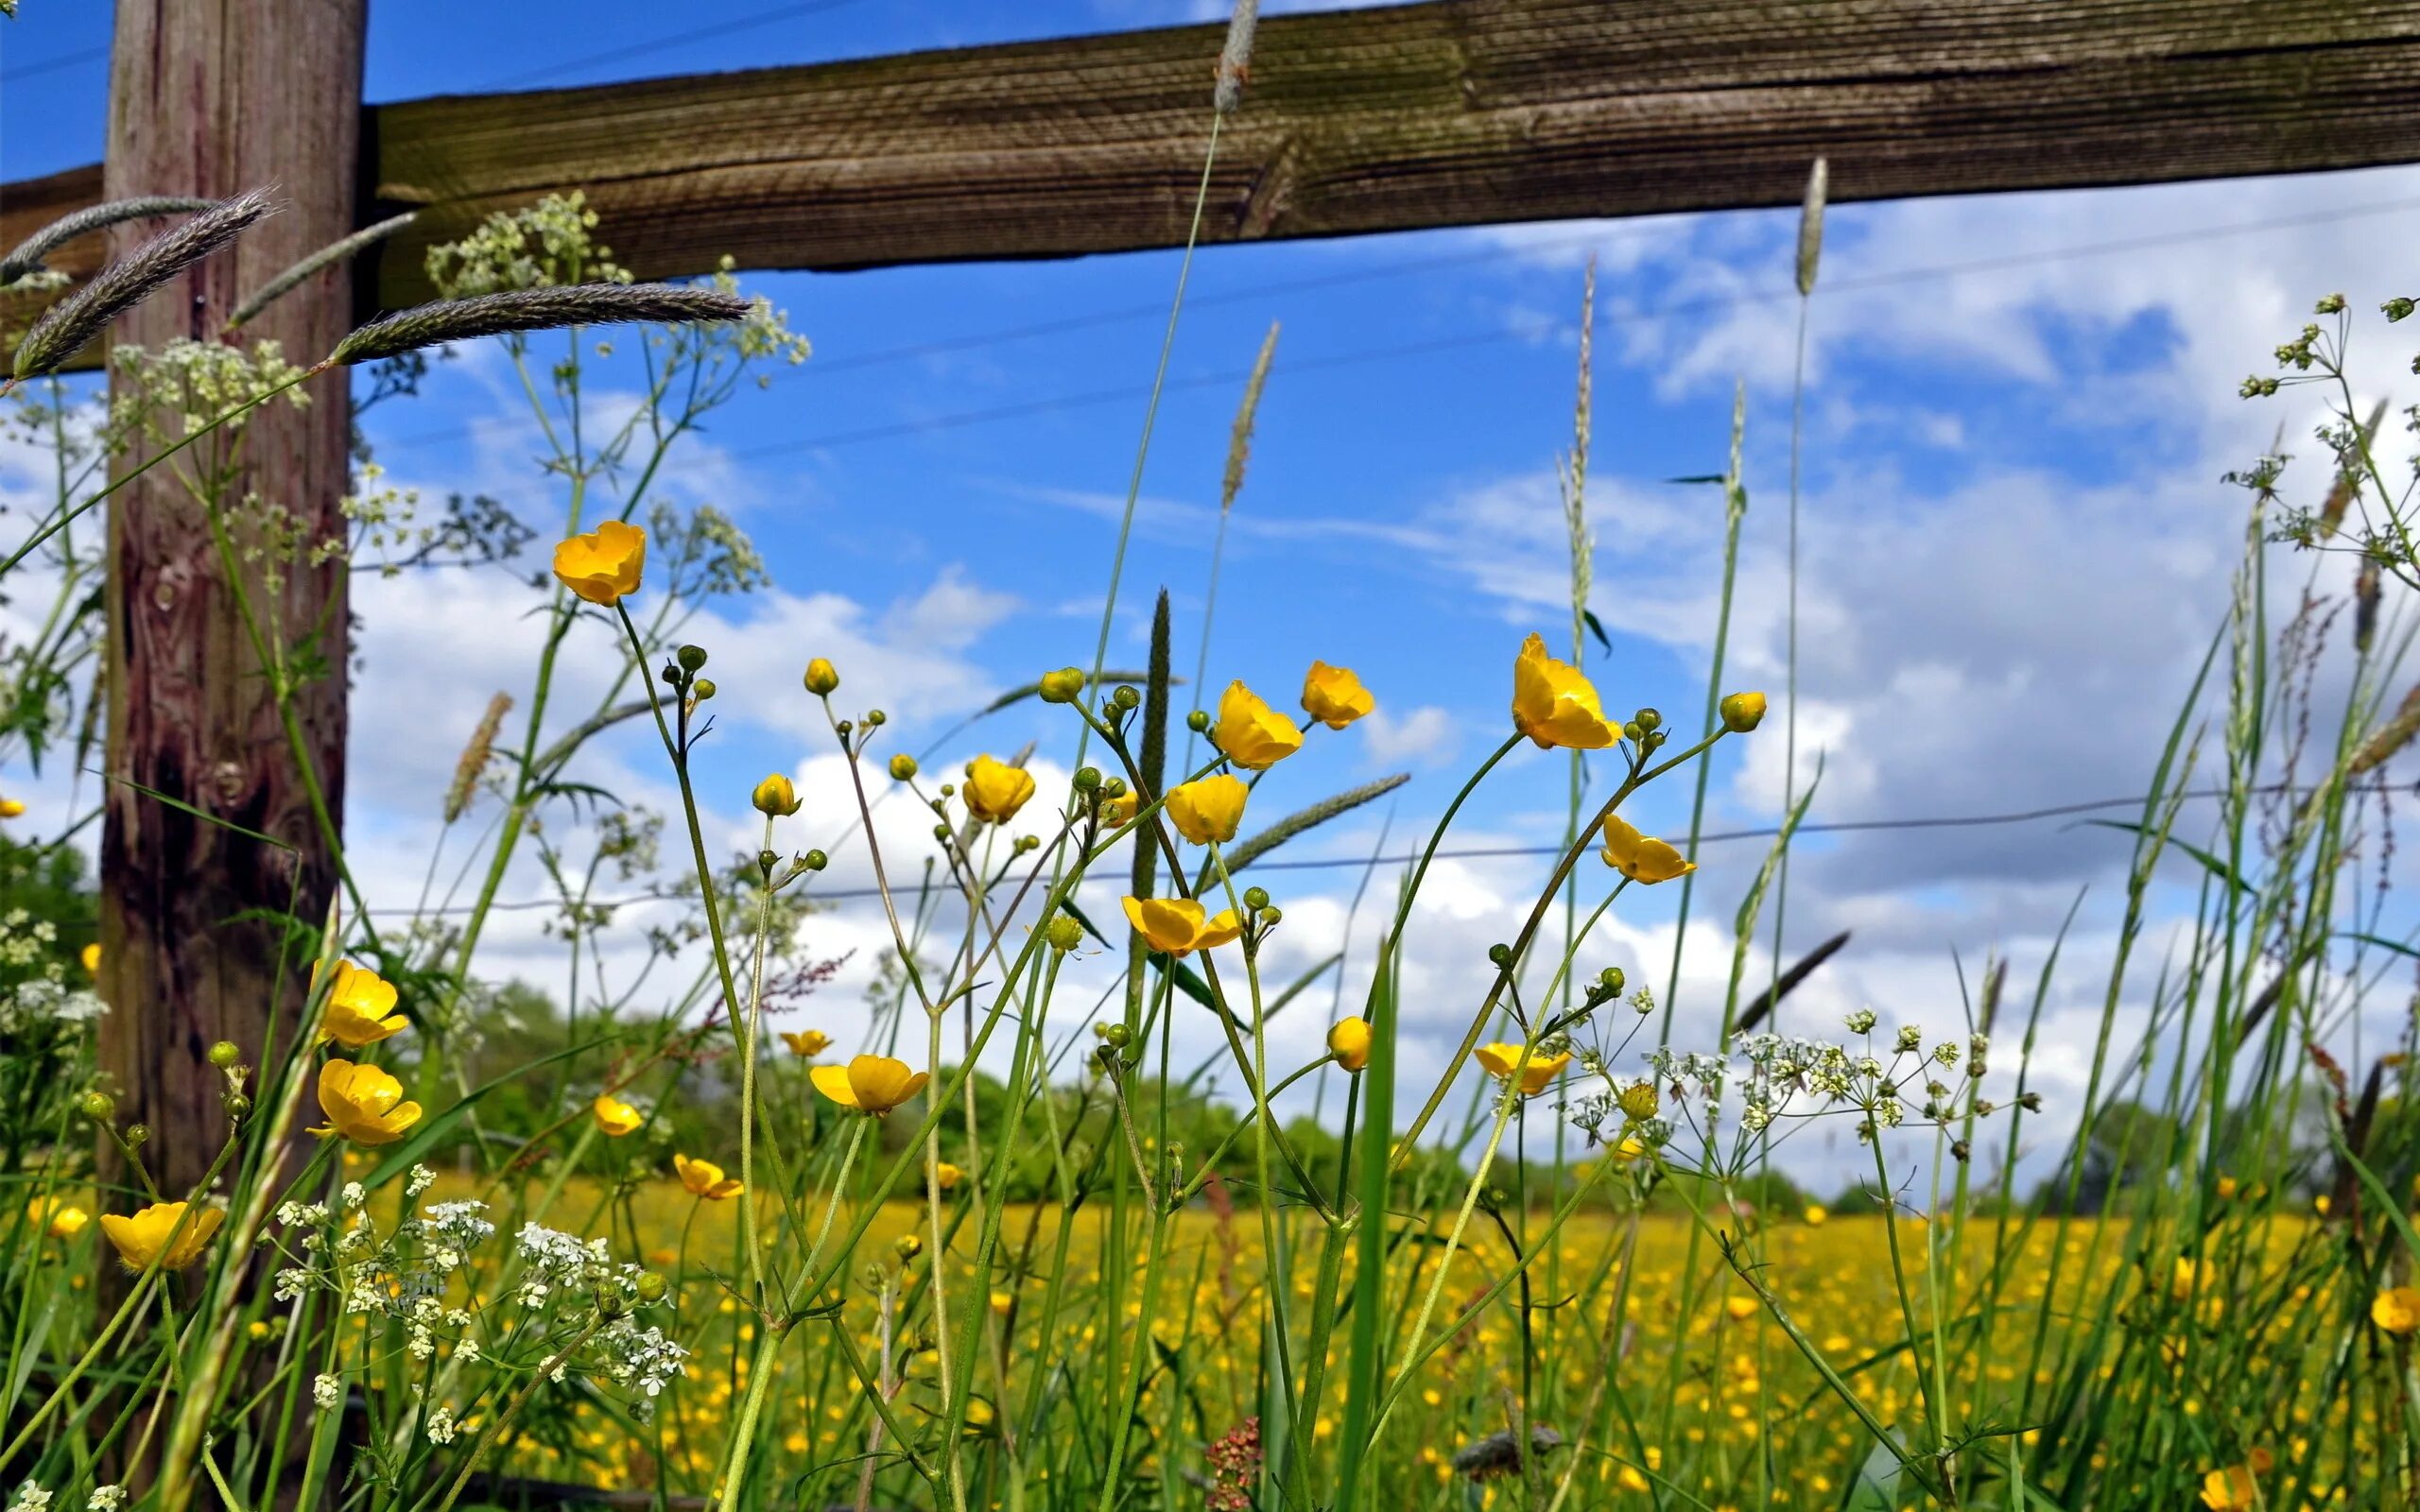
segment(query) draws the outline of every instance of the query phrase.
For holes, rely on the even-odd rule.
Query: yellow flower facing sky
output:
[[[1331,730],[1340,730],[1374,711],[1374,699],[1351,669],[1334,666],[1315,659],[1306,674],[1301,703],[1305,712]]]
[[[1645,835],[1618,816],[1609,815],[1603,822],[1603,843],[1600,854],[1605,864],[1634,883],[1651,885],[1672,880],[1697,869],[1696,864],[1685,860],[1676,849],[1663,840]]]
[[[1164,811],[1185,840],[1200,845],[1233,841],[1250,795],[1246,782],[1223,772],[1179,785],[1167,791]]]
[[[832,1042],[828,1035],[819,1030],[810,1029],[797,1032],[782,1031],[780,1037],[793,1054],[803,1057],[810,1058],[823,1052]]]
[[[640,588],[647,544],[644,530],[620,521],[606,521],[594,532],[572,536],[557,545],[552,567],[558,580],[580,599],[608,608]]]
[[[182,1269],[195,1262],[224,1220],[224,1211],[214,1207],[201,1207],[186,1221],[188,1205],[182,1201],[152,1204],[130,1215],[104,1214],[100,1221],[105,1233],[129,1269],[141,1271],[157,1261],[164,1270]]]
[[[1273,710],[1240,680],[1235,680],[1222,695],[1211,736],[1218,748],[1236,765],[1253,770],[1264,770],[1301,747],[1303,733],[1292,722]]]
[[[405,1100],[402,1085],[393,1075],[376,1066],[335,1058],[323,1064],[318,1085],[318,1099],[328,1123],[307,1131],[320,1138],[338,1136],[357,1145],[375,1146],[395,1143],[421,1118],[423,1109],[417,1102]]]
[[[694,1160],[676,1152],[674,1159],[676,1173],[683,1187],[694,1195],[703,1200],[723,1201],[739,1194],[743,1185],[738,1179],[727,1177],[720,1165],[702,1160]]]
[[[389,1038],[409,1026],[406,1018],[392,1012],[398,1001],[397,989],[378,974],[342,959],[335,965],[329,999],[320,1022],[319,1042],[336,1041],[349,1050],[357,1050]]]
[[[1573,1058],[1569,1052],[1557,1055],[1531,1054],[1526,1066],[1521,1066],[1524,1047],[1519,1044],[1497,1042],[1478,1047],[1476,1056],[1484,1070],[1498,1080],[1510,1080],[1517,1065],[1521,1067],[1520,1091],[1523,1097],[1533,1097],[1547,1089]]]
[[[1515,729],[1541,748],[1599,749],[1615,745],[1618,730],[1604,719],[1597,689],[1577,668],[1547,654],[1542,636],[1533,633],[1527,638],[1515,662],[1512,713]]]
[[[818,1091],[836,1104],[873,1115],[884,1115],[914,1096],[928,1081],[928,1074],[911,1069],[906,1062],[885,1056],[862,1055],[853,1057],[847,1065],[820,1065],[812,1069],[811,1078]]]
[[[1122,902],[1130,923],[1153,950],[1175,957],[1228,943],[1240,936],[1241,923],[1233,910],[1222,911],[1215,917],[1205,917],[1205,909],[1198,901],[1184,899],[1139,899],[1129,896]]]
[[[1372,1027],[1364,1018],[1354,1016],[1340,1021],[1331,1027],[1327,1037],[1327,1044],[1339,1066],[1348,1073],[1359,1073],[1367,1067],[1373,1040]]]
[[[1035,780],[1029,773],[987,755],[978,755],[967,767],[962,791],[970,813],[980,821],[1002,825],[1011,819],[1035,792]]]
[[[960,1167],[947,1161],[938,1161],[936,1168],[936,1180],[940,1191],[946,1193],[954,1190],[963,1177],[963,1172]]]
[[[597,1126],[608,1138],[619,1138],[637,1130],[645,1123],[645,1115],[634,1106],[609,1093],[602,1093],[594,1100],[592,1109]]]

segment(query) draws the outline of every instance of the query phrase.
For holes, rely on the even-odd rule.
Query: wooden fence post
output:
[[[144,1159],[167,1197],[199,1181],[227,1134],[218,1074],[204,1059],[212,1042],[230,1039],[256,1064],[272,1001],[276,933],[257,923],[230,921],[248,909],[292,910],[316,922],[329,900],[335,871],[201,512],[164,467],[117,494],[109,507],[107,795],[101,855],[102,1063],[117,1088],[122,1116],[149,1125]],[[155,350],[175,337],[213,338],[242,296],[354,227],[366,0],[118,0],[104,194],[225,195],[258,186],[274,189],[285,207],[124,318],[114,339]],[[313,541],[342,535],[349,439],[348,392],[341,375],[313,383],[305,409],[278,402],[252,416],[243,440],[244,486],[266,506],[283,507]],[[320,673],[296,696],[303,740],[337,813],[342,805],[348,648],[346,565],[291,565],[279,591],[262,593],[270,634],[306,644]],[[325,353],[350,324],[354,301],[350,268],[320,272],[244,330],[244,340],[278,339],[288,357],[305,364]],[[153,800],[131,782],[293,846],[283,852]],[[141,226],[122,230],[112,249],[122,254],[145,234]]]

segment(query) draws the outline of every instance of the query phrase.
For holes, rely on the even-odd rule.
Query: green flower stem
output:
[[[752,1366],[748,1393],[738,1418],[735,1422],[726,1453],[727,1468],[718,1504],[722,1512],[733,1512],[742,1488],[764,1400],[776,1371],[776,1352],[798,1320],[795,1312],[778,1319],[762,1321],[757,1352]],[[848,1173],[873,1116],[857,1117],[832,1187],[819,1231],[802,1268],[811,1276],[832,1231],[836,1212],[845,1192]]]
[[[1576,841],[1564,853],[1512,946],[1512,961],[1499,969],[1462,1041],[1423,1108],[1402,1137],[1392,1169],[1400,1172],[1409,1161],[1420,1135],[1443,1105],[1460,1071],[1479,1042],[1530,943],[1534,940],[1566,877],[1603,823],[1632,793],[1682,764],[1699,756],[1723,738],[1728,730],[1720,730],[1656,766],[1634,769],[1581,831]],[[1472,778],[1442,820],[1398,908],[1395,929],[1391,938],[1398,942],[1419,885],[1420,876],[1461,803],[1484,774],[1523,738],[1517,735],[1507,741]]]

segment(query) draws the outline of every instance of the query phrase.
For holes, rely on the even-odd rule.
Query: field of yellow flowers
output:
[[[2335,296],[2247,395],[2315,386],[2335,463],[2317,514],[2285,505],[2282,457],[2253,471],[2245,560],[2134,816],[2093,1034],[2043,1045],[2056,950],[2031,989],[1997,959],[1927,1022],[1775,1013],[1812,961],[1749,971],[1814,790],[1795,794],[1760,863],[1700,869],[1708,757],[1791,728],[1789,702],[1724,680],[1746,497],[1738,418],[1720,496],[1729,528],[1704,688],[1614,707],[1591,670],[1587,347],[1562,503],[1572,559],[1569,623],[1504,637],[1493,747],[1422,815],[1362,933],[1321,937],[1307,971],[1270,945],[1311,932],[1268,852],[1393,791],[1301,792],[1296,756],[1384,706],[1335,646],[1300,646],[1285,686],[1179,673],[1168,591],[1156,596],[1144,668],[1113,671],[1114,572],[1097,641],[949,730],[908,730],[856,670],[804,645],[772,686],[717,658],[701,609],[765,577],[731,519],[650,493],[666,459],[758,369],[806,355],[779,315],[726,276],[678,288],[631,282],[577,196],[503,214],[427,256],[439,302],[370,322],[304,367],[230,338],[119,354],[121,393],[71,426],[57,370],[114,317],[242,235],[270,206],[255,194],[205,208],[50,308],[17,345],[9,386],[58,453],[59,498],[9,559],[54,567],[43,688],[97,652],[94,547],[68,528],[130,478],[166,464],[248,622],[283,577],[501,526],[406,529],[365,469],[351,542],[304,542],[248,482],[246,418],[337,370],[489,340],[530,407],[561,516],[505,538],[552,543],[526,610],[546,633],[526,686],[489,704],[442,801],[444,838],[410,919],[368,905],[350,868],[321,908],[222,921],[277,967],[265,1022],[217,1034],[182,1024],[166,1091],[103,1070],[108,954],[64,845],[0,851],[16,885],[0,931],[0,1486],[7,1512],[436,1512],[603,1504],[633,1511],[1371,1512],[1374,1508],[2116,1512],[2420,1506],[2420,1078],[2412,943],[2368,880],[2394,837],[2377,773],[2420,737],[2420,696],[2390,696],[2420,627],[2420,557],[2344,371],[2350,317]],[[1406,955],[1440,856],[1517,752],[1564,805],[1538,838],[1550,857],[1456,989],[1420,981]],[[1727,989],[1687,1022],[1600,930],[1650,888],[1729,909]],[[847,835],[804,834],[798,776],[715,769],[716,713],[745,698],[804,716],[853,817]],[[862,877],[883,936],[856,1043],[789,1019],[835,971],[807,946],[836,861]],[[2317,593],[2281,627],[2261,585],[2286,547],[2353,533],[2352,496],[2371,514],[2348,647]],[[546,876],[563,1001],[496,972],[480,943],[514,866]],[[1826,1212],[1775,1153],[1820,1124],[1858,1164]],[[263,632],[249,648],[305,773],[292,690],[327,668]],[[0,708],[0,756],[60,737],[75,693]],[[1632,799],[1654,782],[1697,783],[1687,829],[1647,834]],[[604,326],[637,327],[638,402],[597,380]],[[1012,707],[1049,732],[1054,766],[977,728]],[[645,878],[666,909],[638,930],[597,887]],[[601,786],[635,760],[672,802],[649,814]],[[1224,488],[1239,489],[1269,348],[1236,418]],[[1802,301],[1820,248],[1821,174],[1799,245]],[[1278,1012],[1326,1002],[1316,1038],[1271,1035]],[[1179,1021],[1216,1045],[1206,1062],[1180,1053]]]

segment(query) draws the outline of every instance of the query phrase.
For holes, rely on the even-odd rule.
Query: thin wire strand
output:
[[[2069,817],[2115,808],[2139,808],[2146,800],[2144,794],[1997,813],[1805,823],[1796,826],[1796,834],[1848,833],[1990,827]],[[1422,859],[1415,853],[1255,861],[1253,871],[1311,870],[1408,865]],[[1561,846],[1512,846],[1438,850],[1433,859],[1504,859],[1560,855]],[[1781,832],[1777,825],[1704,833],[1698,838],[1701,845],[1772,838]],[[582,907],[614,908],[686,898],[687,892],[648,892],[620,899],[582,902]],[[880,897],[879,887],[811,890],[815,901],[838,901]],[[385,914],[442,914],[467,911],[469,905],[447,905],[427,910],[395,906],[369,910]],[[2347,788],[2353,794],[2379,794],[2420,791],[2420,783],[2374,785]],[[562,901],[542,899],[493,903],[493,909],[561,908]],[[2230,797],[2229,789],[2212,788],[2175,795],[2186,801]],[[2312,791],[2312,785],[2273,783],[2248,790],[2267,794]]]
[[[2224,237],[2276,232],[2356,218],[2420,211],[2420,198],[2339,207],[2294,216],[2233,223],[2049,249],[1828,279],[1826,289],[1869,290],[2144,250]],[[835,449],[1135,401],[1150,390],[1128,385],[881,424],[733,452],[738,461]],[[781,383],[944,352],[978,350],[1035,336],[1166,314],[1165,303],[1148,310],[1140,306],[1007,329],[968,340],[922,343],[811,363],[778,376]],[[1397,361],[1479,347],[1528,342],[1528,332],[1492,328],[1399,345],[1281,359],[1271,369],[1291,374]],[[1506,249],[1190,297],[1194,307],[1267,299],[1270,294],[1344,285],[1441,267],[1511,260],[1536,249]],[[1798,298],[1793,286],[1682,300],[1602,315],[1600,327],[1657,322]],[[467,424],[376,439],[381,450],[396,451],[469,438],[475,431]],[[1219,388],[1248,378],[1248,367],[1167,380],[1164,392]],[[1599,233],[1572,237],[1573,246],[1604,241]]]

